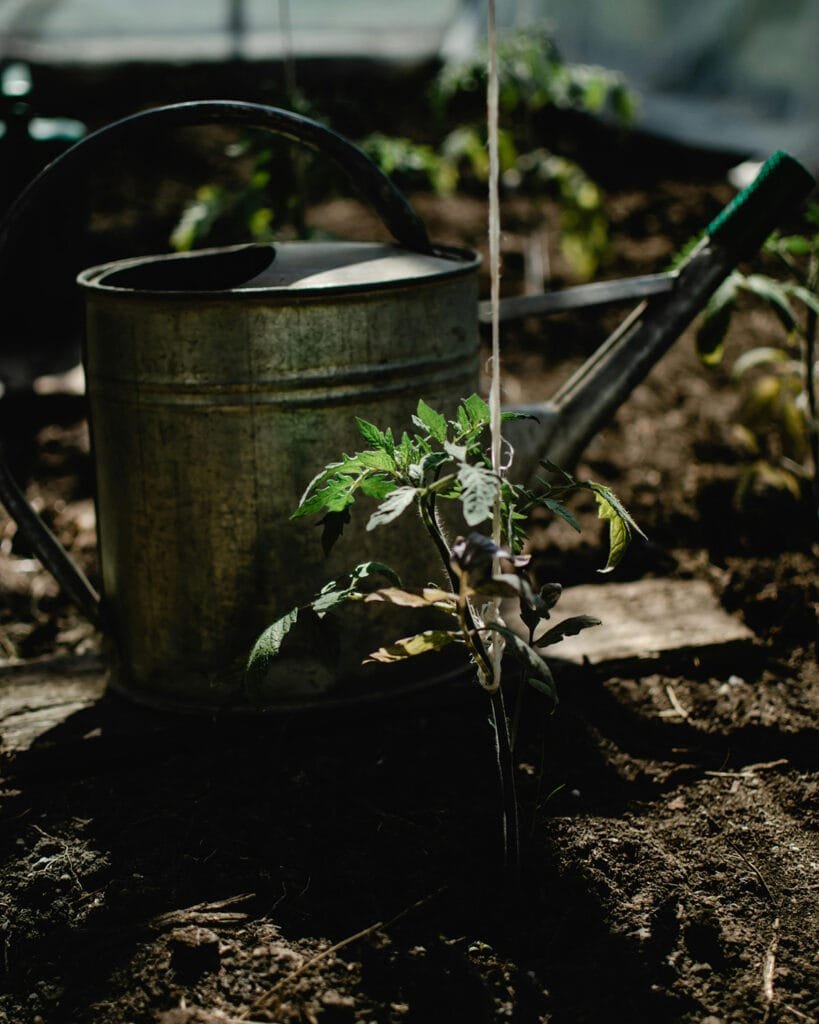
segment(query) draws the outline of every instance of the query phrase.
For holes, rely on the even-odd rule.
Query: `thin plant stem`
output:
[[[804,356],[805,386],[808,404],[808,421],[807,425],[813,468],[811,479],[815,513],[819,519],[819,411],[817,406],[816,375],[815,371],[817,330],[819,319],[815,310],[809,306],[807,313],[804,344]],[[819,261],[813,259],[807,287],[815,296],[819,282]]]
[[[519,879],[520,867],[520,840],[518,806],[514,770],[514,760],[502,688],[498,687],[490,695],[493,728],[495,732],[497,763],[501,786],[502,804],[502,822],[504,861],[504,866],[511,880],[516,883]]]

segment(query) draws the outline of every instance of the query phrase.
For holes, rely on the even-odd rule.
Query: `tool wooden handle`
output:
[[[780,149],[765,162],[754,181],[736,196],[707,227],[706,233],[713,242],[731,249],[743,255],[755,251],[779,222],[784,211],[790,209],[807,196],[815,184],[813,176],[795,159]]]

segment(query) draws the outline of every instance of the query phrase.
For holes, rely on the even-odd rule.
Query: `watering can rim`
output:
[[[481,255],[469,249],[436,245],[431,253],[422,253],[391,242],[367,241],[329,241],[289,240],[275,243],[247,243],[198,249],[182,253],[159,253],[110,261],[84,269],[76,276],[77,283],[89,292],[126,298],[199,299],[261,298],[274,295],[288,298],[337,295],[426,285],[475,273],[482,263]],[[221,264],[222,282],[210,286],[190,283],[192,265],[200,264],[205,272],[207,261]],[[170,268],[179,286],[157,286],[156,268]],[[312,265],[305,255],[320,257]]]

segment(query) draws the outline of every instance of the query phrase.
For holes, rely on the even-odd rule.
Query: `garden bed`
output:
[[[579,473],[612,485],[646,532],[615,574],[618,581],[656,577],[705,581],[722,606],[754,635],[741,649],[688,648],[613,672],[600,666],[563,670],[557,712],[529,693],[517,752],[524,862],[517,886],[500,869],[499,800],[484,696],[462,685],[369,708],[231,722],[158,716],[103,694],[104,651],[3,521],[0,719],[3,735],[0,865],[2,1013],[12,1022],[226,1024],[230,1021],[521,1021],[815,1022],[819,1014],[817,785],[817,543],[810,511],[779,492],[759,495],[742,511],[731,503],[740,460],[729,433],[737,397],[726,373],[703,370],[684,336],[589,448]],[[29,491],[78,558],[95,573],[91,472],[78,399],[51,397],[27,406],[33,446],[16,457],[29,467]],[[731,191],[718,179],[680,181],[668,176],[648,189],[615,189],[609,202],[613,229],[612,275],[655,271],[723,206]],[[546,396],[622,317],[612,312],[567,316],[509,331],[505,369],[510,402]],[[541,577],[572,584],[602,583],[603,541],[592,508],[581,509],[582,536],[560,523],[535,530],[536,560]],[[482,247],[486,214],[481,200],[419,197],[416,204],[437,240]],[[510,288],[532,233],[539,230],[559,276],[554,210],[520,201],[504,210]],[[735,321],[730,344],[737,350],[765,340],[768,321],[749,307]],[[324,225],[369,235],[370,224],[340,200],[314,213]]]

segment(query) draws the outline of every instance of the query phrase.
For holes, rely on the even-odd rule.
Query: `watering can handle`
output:
[[[318,122],[279,108],[243,102],[215,100],[179,103],[146,110],[114,122],[90,134],[58,157],[33,179],[0,221],[0,272],[12,253],[14,244],[26,228],[29,214],[39,201],[55,193],[67,175],[84,169],[118,143],[129,141],[135,133],[163,126],[199,126],[217,123],[225,123],[263,130],[300,143],[329,157],[346,175],[355,190],[375,211],[397,241],[406,248],[426,253],[434,251],[424,225],[400,191],[360,148]],[[57,539],[30,506],[2,458],[0,458],[0,500],[28,540],[40,561],[51,572],[67,595],[94,624],[102,625],[102,616],[100,597]]]

